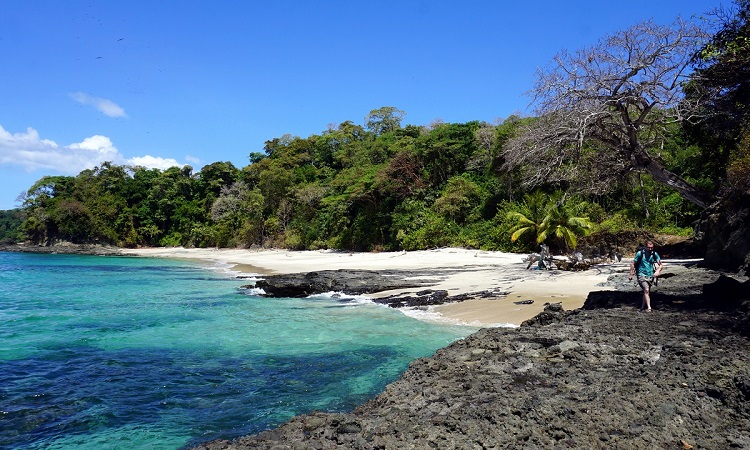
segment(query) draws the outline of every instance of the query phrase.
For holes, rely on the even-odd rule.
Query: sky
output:
[[[45,175],[74,175],[105,162],[163,168],[188,164],[196,171],[212,162],[229,161],[239,168],[249,165],[248,154],[263,151],[264,142],[288,134],[305,138],[348,120],[363,126],[369,111],[390,105],[406,112],[402,124],[427,125],[436,120],[454,124],[476,120],[495,123],[513,114],[531,115],[529,91],[533,86],[535,73],[561,51],[587,48],[603,37],[648,19],[660,24],[698,17],[720,6],[731,6],[730,0],[630,0],[508,1],[496,0],[368,1],[150,0],[0,0],[0,210],[16,208],[18,196]]]

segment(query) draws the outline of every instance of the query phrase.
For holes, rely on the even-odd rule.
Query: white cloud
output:
[[[150,155],[146,155],[141,157],[136,157],[128,159],[127,162],[129,165],[146,167],[147,168],[154,168],[164,170],[175,166],[182,167],[182,164],[178,163],[175,159],[169,158],[154,157]]]
[[[81,92],[70,93],[70,97],[75,101],[81,104],[93,106],[96,109],[102,113],[110,117],[128,117],[124,110],[124,109],[109,99],[94,96]]]
[[[137,165],[149,168],[165,169],[174,166],[183,166],[172,158],[164,158],[148,155],[139,157],[125,158],[106,136],[97,135],[85,138],[82,142],[61,146],[52,140],[41,139],[38,132],[32,128],[27,128],[26,132],[12,134],[0,126],[0,165],[10,165],[19,166],[27,172],[32,172],[42,170],[53,173],[68,175],[76,175],[81,171],[99,166],[106,161],[122,165]]]
[[[202,162],[202,160],[197,157],[195,157],[191,155],[186,155],[185,158],[186,161],[191,164],[195,166],[197,166],[201,164]]]

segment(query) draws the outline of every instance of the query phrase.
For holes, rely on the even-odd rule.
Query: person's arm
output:
[[[640,263],[640,258],[644,257],[643,256],[641,252],[642,251],[637,251],[632,261],[631,262],[629,276],[629,280],[633,280],[632,279],[634,275],[636,266],[636,262]]]
[[[656,264],[656,270],[654,274],[654,277],[658,277],[662,271],[663,265],[660,259],[657,259]]]

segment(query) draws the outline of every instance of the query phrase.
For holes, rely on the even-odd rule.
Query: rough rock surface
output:
[[[198,449],[502,449],[705,449],[750,448],[750,335],[748,301],[739,299],[715,310],[713,294],[703,295],[703,284],[729,285],[732,292],[742,280],[716,282],[720,275],[707,270],[674,266],[654,294],[652,312],[637,312],[641,294],[627,283],[612,280],[622,291],[593,293],[586,309],[565,311],[557,304],[548,305],[544,312],[515,329],[498,328],[484,329],[437,352],[434,356],[414,361],[399,380],[387,386],[384,392],[350,413],[315,413],[299,416],[276,429],[230,441],[216,441],[200,445]],[[619,299],[608,303],[605,298]]]
[[[379,271],[342,269],[340,270],[325,270],[303,273],[268,275],[253,285],[244,286],[248,288],[252,287],[264,289],[266,296],[275,297],[288,297],[295,298],[334,291],[354,295],[365,294],[393,289],[412,288],[420,288],[433,283],[429,280],[414,281],[406,278],[422,275],[422,273],[403,271]]]
[[[750,276],[750,193],[734,192],[706,210],[697,226],[698,236],[704,247],[705,260],[704,265],[711,268],[733,271],[741,270]]]
[[[374,299],[374,302],[395,307],[408,307],[423,306],[462,301],[471,298],[497,297],[508,294],[507,292],[493,291],[483,291],[450,296],[447,291],[425,288],[437,283],[445,274],[454,272],[458,269],[434,269],[419,271],[407,270],[378,271],[341,269],[342,270],[326,270],[304,273],[269,275],[251,285],[244,286],[244,288],[261,288],[268,297],[288,297],[295,298],[330,292],[340,292],[350,295],[369,294],[391,290],[416,288],[422,290]]]
[[[438,290],[427,289],[410,294],[410,293],[394,295],[373,299],[373,302],[387,305],[394,308],[407,307],[418,307],[456,302],[460,302],[468,299],[487,298],[497,298],[507,295],[508,291],[492,290],[488,290],[461,294],[450,296],[446,290]]]

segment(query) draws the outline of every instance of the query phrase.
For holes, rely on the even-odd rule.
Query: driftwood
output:
[[[621,257],[617,254],[605,257],[598,256],[586,258],[580,252],[576,252],[563,256],[551,256],[546,245],[541,245],[539,253],[530,253],[524,260],[527,264],[526,269],[543,270],[553,270],[551,269],[570,271],[579,271],[588,270],[591,265],[600,264],[609,264],[621,260]]]

